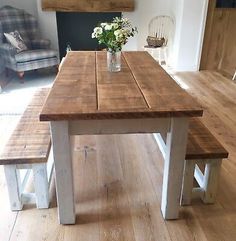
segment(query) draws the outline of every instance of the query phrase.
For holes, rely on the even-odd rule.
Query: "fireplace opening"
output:
[[[75,12],[56,12],[57,21],[58,37],[59,42],[59,46],[60,58],[64,57],[66,55],[66,51],[67,47],[71,47],[72,50],[100,50],[104,48],[104,46],[98,45],[97,40],[90,37],[93,31],[94,27],[96,27],[98,23],[112,21],[113,18],[118,16],[119,18],[122,14],[117,12],[101,13],[97,13]]]

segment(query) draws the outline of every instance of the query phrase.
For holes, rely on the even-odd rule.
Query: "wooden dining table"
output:
[[[146,133],[167,133],[166,140],[166,150],[163,179],[161,209],[164,219],[177,219],[179,214],[180,200],[189,119],[193,117],[202,116],[203,110],[201,106],[167,74],[159,64],[146,52],[142,51],[122,52],[122,67],[120,72],[109,72],[107,68],[106,51],[72,51],[67,54],[43,107],[40,116],[40,121],[50,121],[52,143],[54,156],[56,180],[56,186],[59,220],[61,224],[74,224],[76,219],[75,209],[73,176],[72,157],[70,139],[70,135],[90,135],[113,134]]]

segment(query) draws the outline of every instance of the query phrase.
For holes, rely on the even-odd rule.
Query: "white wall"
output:
[[[203,38],[204,33],[206,16],[207,12],[208,0],[172,0],[172,4],[170,6],[171,10],[171,14],[175,15],[176,25],[175,39],[173,47],[173,53],[171,62],[173,67],[176,71],[195,71],[199,70],[199,66],[201,54]]]
[[[158,15],[169,15],[174,18],[175,24],[175,30],[173,44],[169,50],[170,62],[169,64],[177,71],[195,71],[199,70],[199,66],[201,54],[202,44],[205,26],[205,22],[207,11],[208,0],[151,0],[147,1],[141,0],[136,0],[135,12],[125,13],[124,16],[130,18],[134,24],[138,27],[139,33],[135,39],[131,39],[124,49],[128,49],[135,50],[135,49],[142,50],[142,48],[146,43],[146,38],[148,34],[148,24],[151,18]]]
[[[171,66],[175,67],[177,63],[179,54],[179,44],[181,37],[181,33],[180,29],[182,28],[182,20],[183,10],[184,0],[171,0],[170,9],[170,14],[173,18],[175,23],[174,37],[173,44],[170,51],[171,53],[169,60]]]
[[[41,2],[41,0],[35,0],[33,1],[37,1],[37,10],[39,27],[43,37],[51,40],[51,47],[54,49],[58,49],[58,38],[57,29],[56,14],[57,13],[53,12],[42,11]]]
[[[146,39],[148,35],[148,25],[150,20],[154,17],[158,15],[169,15],[170,11],[169,7],[171,0],[147,0],[149,1],[141,0],[135,0],[135,10],[134,12],[130,12],[124,13],[124,17],[128,17],[132,22],[134,26],[137,26],[138,30],[138,34],[135,39],[131,39],[127,45],[124,49],[139,50],[143,50],[143,46],[147,44]]]

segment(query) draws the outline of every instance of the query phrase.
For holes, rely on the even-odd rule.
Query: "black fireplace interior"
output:
[[[98,23],[111,21],[116,16],[120,17],[122,13],[96,13],[74,12],[56,12],[57,20],[57,24],[59,44],[60,58],[64,57],[66,53],[66,48],[69,42],[72,50],[99,50],[105,47],[98,45],[97,40],[90,37],[93,31],[94,27],[96,27]]]
[[[217,0],[216,3],[216,7],[219,8],[236,8],[236,0]]]

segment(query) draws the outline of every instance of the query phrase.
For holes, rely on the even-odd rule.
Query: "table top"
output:
[[[102,51],[97,52],[91,51],[71,51],[67,55],[43,107],[40,116],[40,120],[45,121],[99,119],[127,119],[142,118],[202,116],[203,110],[201,106],[167,74],[157,62],[146,52],[142,51],[122,52],[122,68],[120,72],[112,73],[107,71],[106,52]]]

